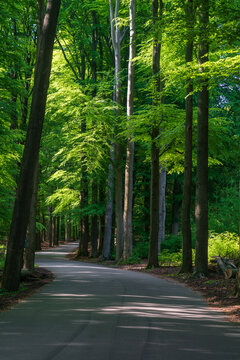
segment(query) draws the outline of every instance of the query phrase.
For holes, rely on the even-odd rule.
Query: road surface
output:
[[[0,314],[0,360],[191,360],[240,360],[240,329],[224,321],[221,312],[210,310],[198,294],[185,287],[170,280],[160,279],[147,274],[137,273],[114,269],[96,265],[66,260],[64,256],[74,248],[77,244],[69,244],[37,255],[37,264],[47,268],[55,274],[55,280],[39,290],[31,297],[16,305],[12,309]]]

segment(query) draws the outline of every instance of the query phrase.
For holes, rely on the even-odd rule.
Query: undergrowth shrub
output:
[[[208,252],[209,260],[210,260],[212,256],[220,256],[234,259],[239,257],[239,239],[237,234],[228,232],[224,232],[219,234],[212,232],[210,232],[209,235]]]
[[[0,244],[0,269],[3,269],[4,268],[5,258],[5,252],[6,246],[2,244]]]
[[[161,252],[158,256],[160,266],[180,266],[182,259],[182,253],[180,252],[174,252],[174,253],[167,249],[165,249],[161,251]]]

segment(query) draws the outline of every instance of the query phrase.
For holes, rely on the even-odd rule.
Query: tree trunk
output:
[[[99,217],[99,240],[98,253],[99,257],[102,253],[103,249],[104,237],[105,219],[104,215],[101,214]],[[101,207],[105,202],[105,185],[103,181],[101,181],[99,185],[99,201]]]
[[[123,259],[126,260],[132,255],[132,219],[133,197],[133,175],[134,153],[134,141],[130,138],[128,138],[127,143],[127,151],[125,171],[125,185],[124,208],[124,213],[123,217],[124,221],[124,246]],[[128,127],[131,128],[131,116],[133,115],[134,107],[134,90],[135,68],[134,60],[136,52],[136,23],[135,19],[136,15],[136,0],[130,0],[129,12],[130,24],[130,39],[129,52],[128,75],[127,102],[127,109]]]
[[[159,253],[161,248],[161,244],[165,239],[165,228],[166,210],[166,199],[165,201],[166,193],[166,178],[167,176],[166,167],[161,168],[160,166],[159,185],[159,225],[158,244],[158,251]]]
[[[195,276],[207,276],[208,272],[208,110],[209,96],[207,79],[200,78],[199,82],[201,87],[198,94],[198,118],[197,141],[197,159],[196,182],[196,205],[195,209],[196,225],[196,245]],[[199,41],[199,57],[200,73],[204,72],[202,66],[208,59],[208,40],[207,35],[209,20],[209,4],[208,0],[200,0],[199,24],[200,28]]]
[[[34,173],[38,159],[41,136],[46,104],[50,73],[51,69],[52,55],[58,15],[60,6],[60,0],[48,0],[47,7],[42,29],[42,36],[39,48],[39,52],[35,69],[34,84],[29,122],[26,140],[17,191],[9,237],[7,254],[3,277],[2,287],[8,290],[17,290],[20,283],[20,277],[21,265],[28,221],[29,220],[31,201],[33,189],[34,177]]]
[[[159,267],[158,258],[158,244],[159,222],[159,148],[156,143],[156,140],[159,135],[159,126],[154,118],[153,121],[151,136],[151,180],[150,203],[150,232],[149,247],[148,262],[147,267]],[[161,0],[158,7],[158,0],[152,0],[152,11],[153,33],[153,53],[152,64],[153,86],[153,102],[152,100],[153,108],[159,104],[160,94],[160,55],[161,45],[159,41],[159,20],[161,19],[163,6],[162,0]]]
[[[47,236],[47,240],[49,244],[49,247],[52,247],[53,245],[53,222],[52,211],[52,207],[49,207],[49,214],[48,227]]]
[[[26,255],[26,268],[31,272],[35,271],[34,270],[35,259],[36,239],[36,226],[37,204],[38,182],[38,172],[39,168],[37,163],[34,175],[34,181],[33,192],[32,196],[30,213],[29,222],[29,233],[26,250],[25,249]]]
[[[106,204],[105,221],[105,225],[104,238],[102,255],[103,259],[109,259],[110,257],[111,238],[112,236],[112,223],[113,207],[113,203],[114,181],[114,171],[113,167],[114,157],[114,148],[112,144],[111,149],[110,156],[110,160],[108,172],[108,178],[107,199]]]
[[[115,10],[113,16],[113,0],[109,0],[110,13],[111,29],[111,38],[114,51],[115,66],[114,85],[114,100],[116,107],[116,116],[120,117],[121,113],[121,83],[120,79],[121,63],[121,35],[119,25],[118,15],[119,11],[119,0],[115,0]],[[115,145],[116,158],[115,185],[115,207],[116,229],[116,259],[118,260],[121,258],[123,249],[123,207],[122,180],[123,176],[122,161],[122,144],[118,141]]]
[[[92,215],[91,238],[91,244],[92,248],[91,255],[93,258],[96,258],[98,253],[97,251],[98,247],[98,218],[97,214],[93,214],[95,215]],[[93,179],[92,188],[92,205],[97,204],[98,200],[98,189],[96,180]]]
[[[179,228],[180,212],[182,200],[181,199],[182,192],[181,183],[178,175],[177,175],[174,180],[173,190],[172,209],[172,220],[171,231],[172,235],[178,235]]]
[[[187,79],[186,96],[185,107],[186,111],[185,124],[185,147],[184,170],[183,198],[182,203],[182,264],[180,272],[185,273],[190,273],[192,270],[192,244],[191,223],[190,219],[191,207],[192,179],[192,133],[193,111],[193,84],[191,78]],[[193,59],[193,41],[192,34],[194,23],[193,4],[193,0],[188,0],[186,11],[186,17],[188,29],[188,41],[186,49],[186,64],[191,63]]]

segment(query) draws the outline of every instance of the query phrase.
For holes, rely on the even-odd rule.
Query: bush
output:
[[[5,254],[6,246],[2,244],[0,246],[0,269],[3,269],[4,268],[5,258]]]
[[[239,239],[237,234],[228,232],[217,234],[213,232],[209,232],[209,236],[208,255],[210,260],[212,256],[220,256],[234,259],[239,257]]]
[[[180,266],[181,264],[182,258],[182,254],[181,252],[177,252],[173,253],[168,250],[169,249],[165,249],[161,251],[161,252],[158,256],[160,266]]]

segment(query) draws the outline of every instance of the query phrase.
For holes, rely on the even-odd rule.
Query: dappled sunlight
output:
[[[102,308],[101,310],[104,314],[111,313],[118,313],[128,315],[132,315],[141,317],[160,318],[165,318],[176,319],[176,318],[189,320],[194,321],[198,320],[201,321],[205,320],[216,321],[217,319],[222,320],[222,316],[220,314],[218,317],[217,313],[209,313],[209,310],[206,308],[197,308],[185,305],[170,306],[167,304],[139,303],[128,303],[121,306],[113,306]]]
[[[56,297],[81,297],[79,298],[86,297],[92,297],[95,295],[91,294],[75,294],[61,293],[63,294],[59,293],[61,294],[48,294],[49,296]]]
[[[119,328],[125,329],[142,330],[149,330],[149,329],[157,331],[164,331],[174,332],[172,331],[181,332],[186,332],[186,330],[182,329],[178,329],[174,328],[170,329],[165,327],[146,326],[119,326]]]

